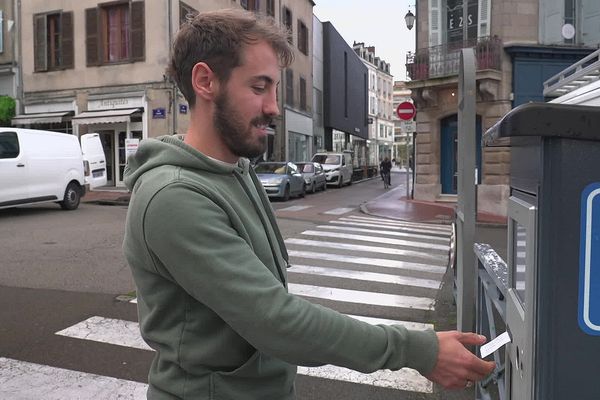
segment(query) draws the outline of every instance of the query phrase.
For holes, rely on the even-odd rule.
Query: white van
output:
[[[107,175],[106,158],[98,132],[81,135],[81,148],[84,162],[85,184],[91,189],[107,185]]]
[[[319,152],[314,155],[311,161],[320,163],[322,166],[326,176],[327,184],[341,187],[345,184],[351,184],[352,180],[353,168],[351,156],[349,152],[336,153],[330,152]]]
[[[84,164],[81,147],[76,136],[56,132],[11,128],[0,128],[0,209],[22,205],[46,202],[58,202],[63,209],[74,210],[79,206],[80,200],[85,193]]]

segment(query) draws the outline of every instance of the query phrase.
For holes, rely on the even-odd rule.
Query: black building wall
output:
[[[331,149],[331,138],[332,128],[363,139],[368,139],[367,119],[368,115],[368,70],[361,60],[336,30],[330,22],[324,22],[323,27],[324,109],[325,143],[327,149]]]

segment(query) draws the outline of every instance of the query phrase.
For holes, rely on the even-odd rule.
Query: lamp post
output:
[[[404,18],[407,26],[408,30],[410,30],[413,28],[415,21],[416,18],[414,14],[409,9],[407,13]]]

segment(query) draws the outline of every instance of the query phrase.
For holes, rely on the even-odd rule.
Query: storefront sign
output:
[[[166,109],[164,108],[154,108],[156,109],[152,109],[152,118],[155,119],[165,119],[166,117]]]
[[[130,156],[135,154],[139,145],[139,139],[133,138],[128,138],[130,139],[125,139],[125,149],[126,161]]]
[[[118,109],[133,108],[144,107],[144,101],[143,97],[117,97],[113,98],[93,99],[88,100],[88,111],[96,111]]]

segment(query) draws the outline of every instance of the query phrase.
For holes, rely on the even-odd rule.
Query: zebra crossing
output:
[[[400,324],[412,329],[432,329],[430,316],[435,307],[435,300],[447,267],[451,233],[450,227],[396,221],[363,215],[346,215],[304,231],[296,237],[286,239],[291,266],[288,270],[290,292],[314,302],[325,305],[349,316],[373,324]],[[144,399],[147,384],[14,360],[0,357],[0,398],[29,399]],[[411,369],[364,374],[331,365],[319,367],[299,367],[298,373],[307,376],[425,394],[434,392],[432,383]],[[137,322],[93,316],[56,332],[56,336],[102,343],[147,351],[152,351],[141,338]]]

